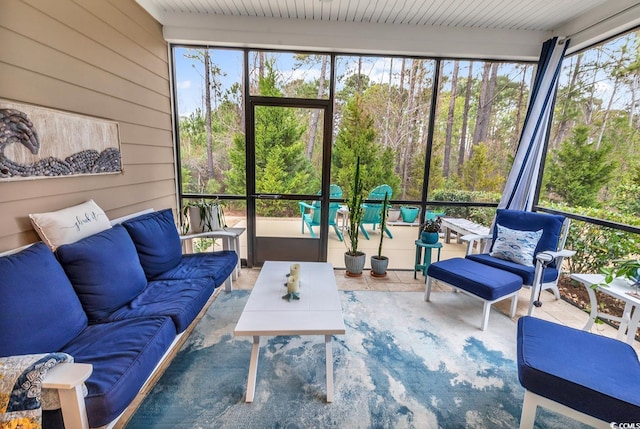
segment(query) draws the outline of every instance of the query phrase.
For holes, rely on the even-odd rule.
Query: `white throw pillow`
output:
[[[510,261],[523,265],[532,267],[536,248],[544,230],[532,231],[523,231],[510,229],[497,224],[497,236],[494,242],[492,251],[490,253],[491,256]]]
[[[81,239],[102,231],[111,228],[109,220],[105,213],[92,199],[82,204],[52,212],[31,214],[29,216],[31,222],[42,241],[48,245],[53,252],[58,247],[64,244],[73,243]]]

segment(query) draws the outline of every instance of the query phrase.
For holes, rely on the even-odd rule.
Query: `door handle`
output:
[[[277,200],[281,198],[281,195],[277,194],[259,194],[255,196],[257,197],[255,198],[262,199],[270,199]]]

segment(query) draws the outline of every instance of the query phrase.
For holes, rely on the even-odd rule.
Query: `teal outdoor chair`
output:
[[[381,222],[381,213],[383,204],[370,203],[362,204],[364,209],[363,220],[360,227],[361,231],[367,240],[371,239],[364,226],[367,224],[371,224],[374,231],[377,225]],[[384,184],[379,186],[372,190],[368,197],[368,200],[377,200],[384,201],[386,192],[390,200],[392,195],[392,188],[388,185]],[[389,238],[394,238],[389,230],[386,226],[384,232],[386,232]]]
[[[299,202],[302,219],[302,233],[305,234],[305,225],[307,226],[312,238],[317,238],[312,226],[320,226],[321,210],[320,201],[314,201],[311,205],[304,202]],[[337,225],[337,213],[341,204],[335,202],[329,202],[329,226],[333,227],[340,241],[343,241],[343,237],[342,233]],[[337,199],[342,197],[342,189],[337,185],[330,185],[330,199]]]

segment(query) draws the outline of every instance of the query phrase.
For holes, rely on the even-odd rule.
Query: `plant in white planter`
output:
[[[389,261],[388,257],[382,255],[382,249],[385,229],[387,222],[387,209],[389,202],[389,195],[386,191],[381,212],[380,227],[380,238],[377,255],[371,256],[371,274],[375,277],[385,277]]]
[[[360,226],[361,226],[364,212],[363,205],[364,198],[362,181],[360,177],[360,158],[358,158],[355,171],[354,178],[346,203],[348,210],[348,222],[347,233],[349,240],[343,241],[347,247],[345,254],[345,260],[346,272],[348,276],[358,276],[362,275],[366,259],[366,254],[358,249],[358,238]]]
[[[184,205],[182,213],[182,230],[183,234],[192,233],[197,233],[220,230],[226,228],[223,209],[221,201],[217,198],[213,200],[207,200],[203,199],[191,201]]]

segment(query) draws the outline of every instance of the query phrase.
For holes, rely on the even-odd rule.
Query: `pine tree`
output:
[[[361,176],[364,190],[368,192],[377,186],[383,184],[387,184],[397,191],[399,180],[394,170],[394,155],[390,148],[384,149],[376,140],[376,134],[372,117],[363,110],[362,101],[357,93],[347,103],[344,109],[342,122],[336,138],[333,153],[333,160],[332,181],[340,185],[343,189],[347,189],[352,180],[357,159],[360,158],[361,170]]]
[[[589,126],[580,126],[573,129],[571,140],[564,141],[549,163],[546,174],[547,178],[547,188],[557,194],[568,204],[572,206],[589,207],[596,207],[598,203],[598,194],[601,189],[608,184],[611,179],[616,163],[608,158],[612,148],[605,143],[598,148],[589,142]]]
[[[293,109],[289,108],[265,106],[257,106],[255,110],[255,148],[256,192],[265,194],[310,193],[317,192],[317,182],[309,160],[305,155],[305,144],[301,139],[306,127],[298,120]],[[236,136],[230,156],[231,168],[227,178],[230,192],[244,193],[245,182],[244,178],[245,164],[245,136]],[[277,76],[272,64],[268,60],[265,64],[265,76],[259,79],[260,95],[278,97],[283,95],[278,86]],[[258,208],[260,215],[282,215],[287,216],[296,214],[287,205],[271,201],[267,204],[260,204]]]

